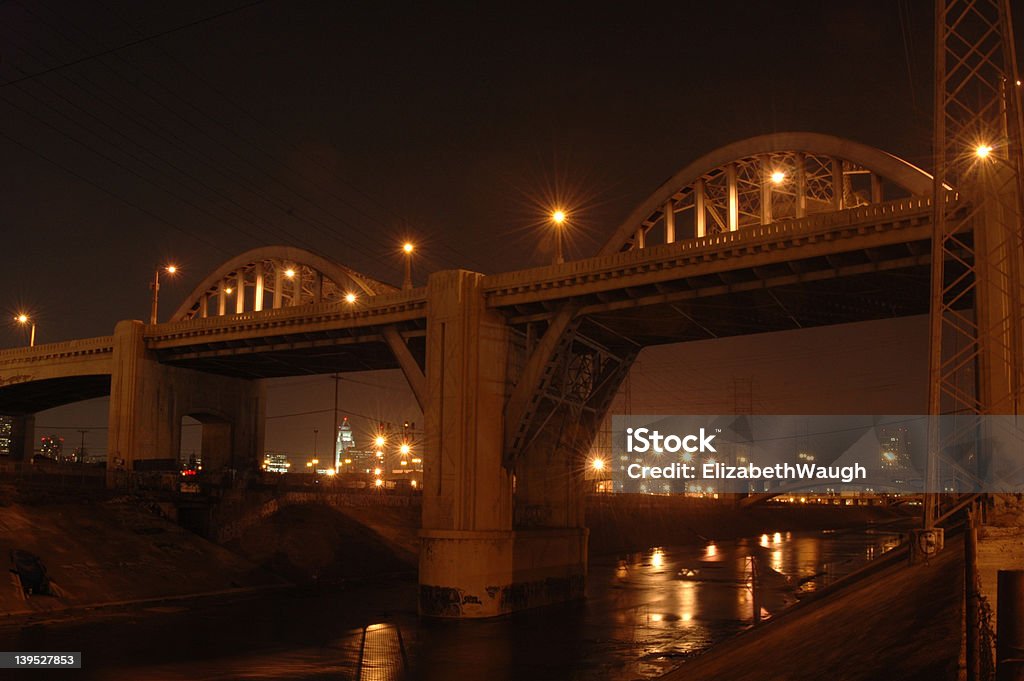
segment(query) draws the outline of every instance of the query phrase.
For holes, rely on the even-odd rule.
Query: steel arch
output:
[[[305,249],[285,246],[267,246],[253,249],[232,258],[220,265],[195,288],[171,317],[172,322],[196,318],[321,302],[340,300],[349,292],[362,296],[370,296],[397,291],[395,287],[375,280]],[[254,291],[251,297],[247,292],[250,286]],[[284,276],[290,270],[292,276]]]
[[[680,213],[692,211],[691,222],[696,225],[699,201],[706,231],[693,227],[694,236],[737,229],[750,224],[761,224],[778,219],[798,218],[812,213],[843,209],[881,201],[882,180],[913,196],[929,196],[932,192],[932,176],[898,157],[873,147],[830,135],[806,132],[789,132],[757,136],[726,145],[699,158],[676,173],[630,213],[599,251],[600,256],[646,245],[648,231],[661,227],[667,242],[675,241],[675,224]],[[799,183],[799,189],[792,186],[773,187],[771,177],[773,172],[781,172],[785,182]],[[863,175],[871,185],[858,192],[852,181],[853,175]]]

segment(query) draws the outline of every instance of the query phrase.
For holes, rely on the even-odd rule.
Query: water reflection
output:
[[[896,535],[843,533],[808,535],[770,532],[747,540],[710,542],[691,547],[657,547],[645,552],[594,559],[591,563],[587,601],[492,620],[468,622],[419,620],[415,611],[415,582],[382,582],[337,593],[296,596],[262,596],[247,607],[221,606],[157,620],[141,618],[115,631],[97,626],[76,629],[65,641],[53,633],[40,639],[14,641],[26,649],[69,649],[72,641],[88,650],[101,649],[102,641],[119,642],[108,654],[109,665],[118,665],[104,679],[355,679],[393,681],[404,678],[445,681],[453,677],[499,681],[523,679],[622,681],[656,677],[682,664],[685,658],[751,625],[755,600],[766,618],[795,602],[802,596],[854,570],[897,543]],[[189,651],[188,659],[168,657],[172,648]],[[137,650],[137,656],[125,659],[125,650]]]
[[[380,623],[367,626],[363,632],[356,677],[356,681],[398,681],[404,676],[406,669],[406,658],[401,630],[393,624]]]

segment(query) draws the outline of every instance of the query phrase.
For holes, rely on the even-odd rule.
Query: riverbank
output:
[[[45,568],[50,593],[27,595],[20,577],[12,571],[0,583],[0,615],[7,617],[28,617],[98,606],[141,602],[280,587],[286,581],[222,547],[212,544],[154,513],[138,500],[125,497],[99,501],[86,497],[36,503],[15,500],[8,496],[0,498],[0,555],[7,562],[14,550],[30,554]]]
[[[961,646],[961,627],[963,592],[963,545],[961,536],[950,539],[942,553],[930,562],[911,566],[904,560],[893,560],[887,567],[834,593],[795,608],[766,623],[720,643],[663,677],[661,681],[695,681],[703,679],[729,679],[733,681],[762,681],[766,679],[785,679],[789,681],[816,681],[827,678],[842,681],[876,681],[880,679],[899,679],[903,681],[934,681],[957,678]]]
[[[334,584],[386,574],[415,576],[418,547],[419,508],[414,506],[388,507],[311,503],[285,505],[238,527],[231,540],[222,547],[189,532],[162,515],[163,507],[137,497],[104,498],[92,494],[48,496],[0,494],[0,554],[7,558],[13,549],[35,555],[45,567],[52,586],[51,595],[26,595],[23,583],[13,573],[0,584],[0,616],[28,616],[127,603],[142,603],[276,587],[289,584],[310,586]],[[719,541],[785,530],[794,532],[882,525],[904,517],[900,512],[878,507],[861,507],[769,505],[743,509],[727,501],[638,495],[594,495],[587,500],[591,557],[612,556],[657,546],[701,545],[710,539]]]

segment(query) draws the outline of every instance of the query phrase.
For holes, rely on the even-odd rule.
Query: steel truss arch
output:
[[[881,202],[886,187],[903,195],[928,196],[932,194],[932,176],[900,158],[879,149],[837,137],[818,133],[792,132],[758,136],[726,145],[697,159],[675,174],[635,209],[598,252],[601,256],[657,243],[666,243],[783,220]]]
[[[380,282],[304,249],[285,246],[269,246],[254,249],[233,257],[218,267],[195,288],[169,320],[177,321],[323,302],[342,301],[349,292],[361,297],[397,291],[393,286]]]

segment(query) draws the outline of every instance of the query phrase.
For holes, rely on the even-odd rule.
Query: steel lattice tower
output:
[[[933,415],[953,415],[954,431],[979,430],[980,414],[1022,414],[1022,366],[1024,355],[1021,303],[1024,299],[1022,284],[1022,148],[1021,88],[1016,62],[1009,0],[936,0],[935,32],[934,183],[931,303],[929,412]],[[926,490],[941,490],[943,465],[968,479],[979,463],[942,461],[943,444],[952,434],[934,418],[929,440]],[[925,527],[931,527],[937,515],[936,496],[926,493]]]

